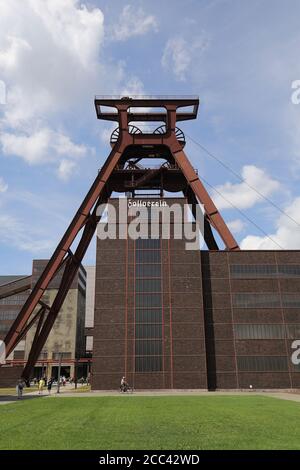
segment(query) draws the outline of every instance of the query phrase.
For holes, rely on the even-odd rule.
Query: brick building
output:
[[[122,376],[126,375],[128,382],[137,389],[226,389],[255,388],[291,389],[300,387],[300,365],[292,363],[292,356],[298,358],[295,340],[300,340],[300,251],[219,251],[185,250],[185,240],[174,239],[171,235],[169,240],[162,239],[116,240],[97,240],[96,279],[92,389],[117,389]],[[165,199],[169,202],[176,201],[183,204],[184,199]]]

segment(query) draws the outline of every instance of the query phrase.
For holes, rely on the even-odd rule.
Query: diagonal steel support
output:
[[[21,376],[25,381],[29,380],[31,372],[47,339],[61,308],[69,290],[80,265],[88,247],[96,230],[99,219],[97,212],[98,204],[107,202],[108,195],[104,198],[100,198],[91,215],[84,229],[81,239],[75,252],[68,261],[61,280],[60,286],[50,310],[41,330],[39,331],[35,341],[31,348],[26,365]]]
[[[6,356],[9,355],[19,342],[19,335],[26,324],[38,303],[51,281],[61,267],[65,257],[69,255],[69,251],[73,242],[81,229],[87,223],[91,211],[99,198],[102,194],[107,195],[107,191],[105,186],[113,170],[119,161],[123,148],[120,143],[113,148],[109,156],[94,182],[91,188],[73,219],[70,225],[47,265],[41,276],[37,282],[6,337],[4,341],[6,345]],[[70,261],[67,259],[67,263]]]
[[[207,246],[209,250],[219,250],[219,248],[215,239],[212,231],[211,226],[207,218],[206,214],[205,213],[204,220],[204,239]],[[184,193],[187,198],[188,204],[191,205],[192,209],[192,213],[194,217],[195,220],[196,218],[196,208],[198,204],[198,201],[195,195],[190,186],[189,186],[185,192]]]
[[[239,246],[231,233],[223,219],[212,200],[185,154],[184,150],[180,149],[175,152],[173,150],[173,156],[180,169],[181,169],[188,183],[198,200],[203,204],[206,216],[209,222],[218,232],[228,250],[233,251],[239,250]]]

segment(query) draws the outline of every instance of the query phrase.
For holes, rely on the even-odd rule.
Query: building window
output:
[[[244,372],[248,371],[261,372],[275,371],[279,372],[284,371],[288,371],[288,367],[287,358],[284,356],[238,356],[237,359],[238,370]]]
[[[4,324],[0,324],[0,332],[3,333],[7,333],[9,331],[10,327],[10,325]]]
[[[145,339],[161,339],[162,337],[162,324],[157,324],[159,323],[153,324],[141,323],[137,323],[135,328],[135,332],[136,338]]]
[[[234,324],[234,332],[236,340],[253,339],[285,339],[285,326],[278,324]]]
[[[162,356],[146,356],[144,357],[136,357],[135,364],[135,368],[136,372],[154,372],[161,371],[162,369]]]
[[[280,297],[278,293],[234,293],[232,296],[233,307],[240,308],[276,308],[281,306],[280,301]]]
[[[143,293],[151,292],[152,293],[161,292],[161,279],[136,279],[136,292]]]
[[[230,274],[232,278],[270,278],[289,278],[300,277],[300,265],[251,265],[231,264],[230,267]]]
[[[25,356],[25,351],[19,350],[15,350],[14,353],[14,360],[23,360]]]
[[[287,326],[286,324],[286,329],[287,339],[296,339],[300,338],[300,325],[298,324],[288,324]]]
[[[152,323],[156,323],[160,324],[162,320],[162,313],[161,308],[154,308],[148,309],[142,308],[144,309],[136,309],[135,313],[136,323],[147,323],[145,324]]]
[[[161,254],[159,250],[140,250],[136,249],[135,255],[136,261],[136,263],[159,263],[161,258]]]
[[[145,239],[139,238],[138,240],[137,238],[135,245],[136,249],[151,249],[160,250],[160,239]]]
[[[6,298],[0,299],[0,305],[20,305],[24,304],[28,297],[28,294],[17,294],[19,295],[14,295]]]
[[[160,278],[161,276],[161,264],[137,264],[136,267],[136,278]]]
[[[0,321],[3,320],[15,320],[17,317],[19,313],[19,311],[0,311]]]
[[[296,293],[294,294],[282,294],[282,303],[283,307],[288,308],[299,308],[300,306],[300,294]]]
[[[136,303],[136,308],[156,308],[160,307],[161,309],[162,304],[161,293],[146,294],[136,293],[135,299]]]
[[[135,306],[135,371],[143,373],[148,372],[157,372],[162,370],[162,290],[161,267],[161,247],[160,240],[154,239],[139,239],[135,241]]]

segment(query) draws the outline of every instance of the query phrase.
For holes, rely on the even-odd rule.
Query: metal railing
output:
[[[200,99],[198,95],[95,95],[95,99],[99,99],[108,100],[108,99],[115,100],[120,100],[123,98],[137,99],[146,100],[196,100]]]

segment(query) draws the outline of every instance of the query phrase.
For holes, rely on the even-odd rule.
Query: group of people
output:
[[[41,378],[38,383],[38,391],[39,395],[42,395],[43,393],[44,387],[47,385],[48,394],[50,395],[51,393],[52,387],[54,380],[55,379],[51,378],[47,381],[46,377],[42,378]]]

